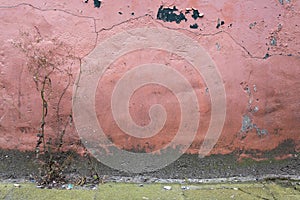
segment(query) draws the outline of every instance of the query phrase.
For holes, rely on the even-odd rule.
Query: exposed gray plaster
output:
[[[247,85],[242,89],[247,93],[249,99],[248,100],[247,111],[249,112],[244,115],[243,114],[242,125],[240,132],[245,133],[247,133],[253,130],[255,130],[257,134],[258,135],[260,136],[268,134],[268,131],[259,127],[255,124],[253,122],[252,115],[259,111],[259,107],[257,105],[253,106],[254,93],[257,92],[257,87],[255,83],[253,86],[253,93],[249,85],[245,82],[242,83]]]
[[[241,131],[243,132],[247,132],[253,129],[252,119],[247,115],[244,115],[243,118],[242,122],[242,126]]]

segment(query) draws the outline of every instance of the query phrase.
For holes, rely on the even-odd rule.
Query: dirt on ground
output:
[[[295,154],[292,158],[281,160],[270,159],[262,161],[255,161],[251,159],[245,159],[239,162],[234,154],[226,155],[213,155],[203,158],[199,158],[198,155],[184,154],[179,159],[167,166],[159,170],[151,172],[137,174],[124,172],[113,169],[90,157],[83,157],[73,152],[56,153],[56,159],[60,166],[61,174],[69,181],[73,182],[77,180],[81,177],[96,177],[103,181],[126,182],[160,182],[176,180],[185,180],[187,179],[197,181],[206,179],[217,180],[230,180],[233,176],[237,180],[245,181],[250,180],[256,180],[272,178],[292,177],[300,179],[300,163],[299,154]],[[37,160],[34,152],[21,152],[13,150],[0,150],[0,180],[7,180],[22,179],[36,181],[40,175],[41,171],[41,158]]]

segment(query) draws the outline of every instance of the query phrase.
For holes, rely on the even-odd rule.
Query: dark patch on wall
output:
[[[193,9],[193,12],[192,17],[195,21],[197,18],[201,18],[205,15],[202,13],[198,13],[200,12],[196,9]]]
[[[226,23],[218,18],[217,23],[216,29],[217,27],[217,29],[221,27],[221,26],[225,24]]]
[[[250,29],[254,28],[257,24],[257,22],[254,22],[249,24],[249,29]]]
[[[279,0],[279,3],[282,5],[284,5],[284,0]],[[285,0],[286,3],[290,3],[292,1],[290,0]]]
[[[243,116],[243,117],[241,130],[239,130],[243,133],[247,133],[253,130],[255,130],[257,135],[260,136],[266,135],[269,134],[267,130],[265,129],[263,129],[257,126],[257,124],[254,124],[253,121],[250,116],[246,115]]]
[[[189,28],[193,29],[197,29],[198,28],[198,24],[196,23],[189,26],[191,27]]]
[[[178,10],[174,5],[173,8],[165,8],[162,6],[160,6],[159,10],[158,8],[157,19],[162,20],[165,22],[171,22],[175,21],[178,25],[182,20],[187,21],[186,17],[185,16],[182,12],[178,12],[180,13],[178,14],[175,13],[179,11]]]
[[[270,57],[270,54],[268,53],[267,52],[263,58],[264,59],[266,59]]]
[[[197,20],[198,18],[202,18],[204,17],[204,13],[200,13],[199,10],[198,10],[194,8],[185,8],[185,12],[184,13],[181,9],[179,12],[179,10],[176,6],[170,7],[166,7],[160,6],[158,10],[157,17],[158,20],[161,20],[165,22],[174,22],[174,21],[178,24],[182,22],[183,21],[187,22],[187,16],[191,14],[191,18],[194,20]],[[198,29],[199,27],[200,26],[196,23],[192,24],[190,24],[190,28],[193,29]],[[224,21],[221,22],[224,24]]]
[[[251,150],[244,151],[243,153],[253,156],[253,158],[262,158],[273,159],[277,157],[283,156],[289,154],[295,155],[297,154],[295,142],[291,139],[287,139],[278,144],[278,146],[273,149],[267,151]]]
[[[242,122],[242,126],[241,130],[242,132],[246,132],[247,133],[253,129],[252,119],[247,115],[244,115],[243,118]]]
[[[264,153],[270,155],[265,157],[271,157],[271,158],[275,156],[279,156],[287,154],[295,154],[296,152],[296,144],[294,140],[292,139],[286,139],[278,145],[275,149],[266,152]]]
[[[101,1],[99,0],[94,0],[94,7],[99,8],[100,8],[101,4]]]
[[[277,46],[277,39],[274,37],[273,36],[270,40],[270,45],[273,46]]]

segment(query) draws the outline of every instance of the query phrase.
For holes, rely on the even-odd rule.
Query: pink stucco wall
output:
[[[210,56],[218,70],[223,82],[226,94],[226,117],[223,129],[217,143],[210,153],[221,154],[236,152],[242,157],[264,158],[261,153],[275,149],[282,143],[290,145],[298,153],[300,149],[300,42],[300,1],[259,0],[249,1],[236,0],[232,1],[227,0],[197,1],[192,0],[182,1],[132,1],[102,0],[100,8],[94,8],[94,1],[46,1],[42,0],[6,1],[0,0],[0,21],[1,25],[0,44],[0,95],[0,149],[34,150],[41,117],[41,101],[32,78],[27,69],[25,57],[10,43],[20,38],[19,31],[34,31],[36,26],[44,37],[56,37],[72,48],[76,58],[72,66],[72,81],[62,100],[60,117],[64,119],[72,113],[72,96],[84,59],[101,43],[118,33],[137,28],[162,28],[179,32],[195,40]],[[142,126],[149,122],[148,110],[153,103],[160,103],[164,105],[168,116],[165,126],[159,134],[148,139],[142,139],[126,136],[117,126],[110,111],[110,99],[114,85],[123,74],[134,66],[144,63],[160,63],[173,67],[186,77],[195,90],[199,104],[200,119],[198,132],[188,152],[198,153],[211,119],[211,103],[209,89],[203,79],[184,58],[161,51],[147,50],[143,49],[118,58],[104,74],[99,82],[96,97],[96,108],[98,120],[103,129],[118,146],[130,149],[137,146],[144,147],[148,151],[149,143],[156,149],[160,149],[174,137],[173,133],[178,127],[181,112],[175,97],[169,90],[158,86],[144,86],[131,97],[130,112],[134,121]],[[47,137],[55,137],[57,131],[56,104],[67,83],[66,77],[58,73],[53,78],[53,91],[49,105],[46,129]],[[177,23],[157,19],[157,12],[161,5],[165,8],[175,6],[184,13],[187,19]],[[80,139],[73,122],[67,129],[64,139],[66,149],[82,150],[79,144]],[[192,19],[191,13],[185,13],[191,7],[205,14],[203,18]],[[281,157],[291,156],[282,149],[276,156]],[[225,23],[216,28],[219,19]],[[199,26],[195,29],[189,27],[195,23]]]

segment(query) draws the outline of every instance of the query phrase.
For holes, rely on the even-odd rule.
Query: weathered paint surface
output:
[[[32,78],[27,70],[24,56],[12,46],[11,41],[20,38],[19,31],[31,31],[36,26],[44,37],[56,37],[72,47],[77,58],[72,66],[73,80],[65,94],[61,104],[61,118],[70,115],[72,104],[72,95],[76,77],[80,72],[81,61],[99,44],[117,33],[130,29],[148,27],[164,28],[178,31],[194,39],[204,48],[214,61],[222,78],[226,93],[226,120],[221,136],[211,153],[218,154],[236,153],[241,157],[253,157],[259,159],[267,157],[264,153],[275,149],[282,144],[286,145],[273,156],[283,158],[300,151],[300,42],[300,2],[271,0],[265,1],[220,0],[206,1],[163,1],[128,1],[104,0],[99,3],[91,1],[46,1],[42,0],[6,1],[0,0],[0,20],[1,26],[0,43],[0,63],[1,67],[0,82],[0,148],[7,149],[34,150],[41,114],[41,101]],[[197,74],[192,66],[182,58],[163,51],[150,51],[142,50],[121,57],[107,70],[99,82],[96,97],[97,116],[103,128],[116,145],[129,149],[152,151],[161,148],[173,138],[180,120],[180,109],[174,95],[167,89],[157,86],[146,86],[140,89],[131,97],[130,112],[137,125],[145,125],[149,123],[148,109],[157,102],[163,104],[169,116],[164,127],[158,135],[146,140],[126,136],[117,126],[110,111],[110,99],[114,85],[127,70],[142,63],[161,63],[175,68],[187,78],[195,90],[198,99],[201,116],[198,133],[189,150],[192,153],[197,153],[210,123],[211,105],[209,91],[202,77]],[[46,130],[48,136],[55,138],[57,121],[54,107],[68,81],[58,73],[53,79],[54,88],[49,107],[50,108]],[[68,128],[64,138],[66,149],[74,149],[80,152],[79,137],[73,125]]]

